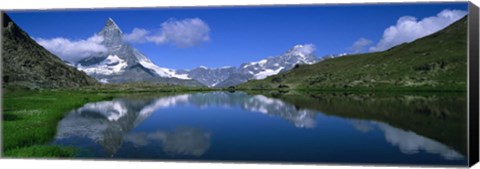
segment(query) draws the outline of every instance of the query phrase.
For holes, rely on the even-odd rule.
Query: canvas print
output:
[[[2,16],[2,154],[7,158],[87,159],[157,161],[197,161],[277,163],[354,164],[453,166],[466,166],[468,161],[467,126],[467,51],[468,2],[444,3],[355,4],[343,5],[237,6],[214,7],[35,10],[3,11]]]

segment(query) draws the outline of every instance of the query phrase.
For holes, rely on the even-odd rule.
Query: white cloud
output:
[[[141,43],[142,43],[146,41],[146,35],[150,33],[150,32],[144,29],[138,28],[134,28],[132,32],[129,34],[125,34],[123,37],[124,40],[128,42]]]
[[[103,41],[103,37],[97,35],[93,35],[93,36],[85,40],[70,40],[65,38],[59,37],[50,39],[36,38],[35,39],[37,43],[44,47],[48,50],[62,59],[73,63],[78,61],[93,54],[107,51],[107,48],[100,43]]]
[[[355,53],[359,53],[363,51],[366,47],[372,44],[372,41],[365,38],[361,38],[359,39],[353,43],[351,47],[348,48],[348,50],[353,51]]]
[[[124,39],[129,42],[136,43],[152,42],[156,44],[165,44],[170,43],[178,47],[184,48],[198,45],[202,43],[210,40],[209,34],[210,30],[209,26],[205,22],[198,18],[188,18],[183,20],[170,19],[167,21],[162,23],[160,29],[155,33],[151,33],[156,31],[150,31],[143,29],[139,28],[135,28],[132,33],[124,35]]]
[[[305,44],[303,45],[295,45],[292,50],[291,53],[293,53],[297,55],[308,55],[313,53],[316,49],[314,45],[312,44]]]
[[[390,48],[396,45],[406,42],[410,42],[417,39],[433,33],[438,31],[444,28],[454,22],[460,19],[467,14],[467,11],[459,10],[451,10],[447,9],[442,11],[435,16],[427,17],[417,22],[417,18],[410,16],[404,16],[399,18],[396,24],[391,26],[384,31],[382,39],[378,43],[377,45],[370,47],[370,51],[382,51]]]

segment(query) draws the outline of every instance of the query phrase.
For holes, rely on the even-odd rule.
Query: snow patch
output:
[[[210,85],[209,86],[209,87],[213,87],[220,83],[222,81],[218,81],[214,83]]]
[[[106,59],[99,63],[92,65],[87,66],[83,66],[79,64],[77,68],[82,71],[83,71],[89,75],[98,74],[106,75],[110,75],[119,73],[123,72],[123,69],[127,67],[127,62],[116,55],[109,55]]]
[[[262,61],[257,62],[257,64],[264,65],[266,62],[267,64],[267,60],[265,59],[260,60]]]
[[[166,77],[182,79],[192,79],[188,77],[188,74],[177,74],[175,70],[160,67],[156,65],[150,60],[142,55],[140,55],[144,57],[137,57],[138,60],[141,65],[147,68],[152,70],[161,77]]]
[[[250,64],[252,63],[250,63],[245,65],[241,68],[245,68],[244,69],[252,65]]]
[[[254,75],[254,79],[259,80],[264,79],[269,76],[278,74],[283,68],[284,70],[284,67],[280,67],[275,70],[269,69],[264,70]]]

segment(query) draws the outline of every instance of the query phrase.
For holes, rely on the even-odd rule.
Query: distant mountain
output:
[[[295,67],[295,65],[308,64],[312,64],[316,63],[321,60],[313,54],[313,50],[311,45],[307,44],[308,45],[297,45],[292,48],[286,52],[278,56],[274,57],[269,57],[256,62],[252,62],[241,64],[237,73],[231,76],[227,79],[215,87],[224,87],[237,85],[248,81],[252,79],[263,79],[269,76],[278,74],[279,73],[287,71]]]
[[[188,75],[188,77],[198,81],[199,82],[209,87],[213,87],[222,82],[228,78],[233,74],[237,72],[237,68],[235,67],[229,67],[213,68],[209,68],[202,66],[197,67],[191,70],[179,70],[178,73],[184,73]]]
[[[409,43],[405,43],[394,47],[388,50],[381,52],[342,56],[324,60],[318,63],[310,65],[303,65],[286,72],[260,80],[252,80],[236,87],[246,89],[271,89],[280,87],[280,86],[299,89],[319,89],[323,90],[328,89],[381,89],[440,90],[466,90],[467,74],[467,19],[464,17],[442,30]]]
[[[35,42],[31,37],[14,23],[9,16],[3,13],[2,48],[2,61],[3,81],[4,85],[14,85],[23,86],[31,88],[68,88],[79,87],[98,84],[98,83],[94,78],[90,77],[83,72],[77,70],[73,67],[67,65],[60,59]]]
[[[175,70],[159,67],[135,48],[123,41],[123,33],[116,23],[110,18],[106,22],[105,26],[97,35],[103,38],[102,44],[107,48],[107,52],[99,53],[83,59],[74,64],[75,66],[89,75],[94,77],[103,83],[118,83],[141,82],[164,83],[192,86],[204,86],[191,78],[190,78],[185,74],[178,74]]]
[[[313,54],[313,46],[308,44],[306,45],[297,45],[281,55],[274,57],[269,57],[256,62],[250,62],[241,64],[239,67],[231,67],[215,68],[213,69],[201,66],[191,70],[177,71],[186,74],[191,78],[211,87],[226,87],[240,84],[252,79],[263,79],[269,76],[278,74],[278,73],[290,70],[298,64],[312,64],[322,60]]]

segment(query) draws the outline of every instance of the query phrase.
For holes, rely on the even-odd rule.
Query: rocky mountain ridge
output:
[[[24,31],[16,24],[12,20],[7,14],[3,13],[2,16],[3,21],[2,28],[2,72],[3,70],[2,78],[4,86],[12,85],[19,86],[23,86],[29,88],[74,88],[99,84],[95,79],[76,69],[66,64],[59,58],[38,44]]]

